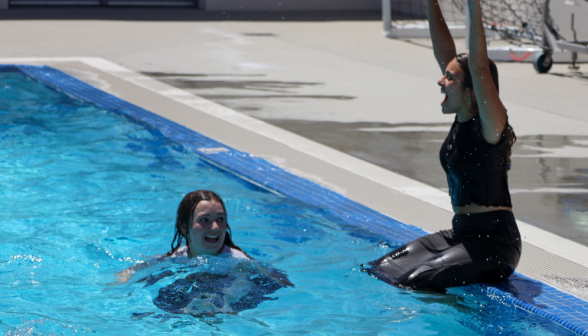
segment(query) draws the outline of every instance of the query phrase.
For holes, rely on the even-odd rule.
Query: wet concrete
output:
[[[179,74],[157,73],[146,72],[143,74],[156,78],[161,81],[177,87],[181,87],[186,90],[195,89],[195,90],[218,89],[253,90],[276,92],[287,93],[289,89],[294,89],[306,86],[314,86],[324,84],[313,82],[290,82],[280,81],[258,80],[239,80],[241,79],[222,80],[200,79],[204,77],[208,78],[212,77],[216,78],[221,77],[262,77],[265,75],[255,74],[245,76],[241,75],[223,74]]]
[[[509,173],[509,182],[516,217],[529,223],[566,238],[588,246],[588,216],[586,212],[588,205],[588,137],[576,136],[520,136],[513,147],[512,162],[513,167]],[[451,124],[407,124],[314,122],[293,120],[266,120],[267,122],[383,167],[403,175],[443,190],[448,190],[444,172],[440,165],[438,155],[439,149]]]
[[[324,83],[316,82],[304,82],[265,80],[257,79],[266,75],[260,74],[245,75],[233,74],[182,74],[155,72],[145,72],[143,73],[168,84],[188,91],[219,103],[236,110],[249,113],[257,113],[256,117],[260,117],[274,114],[274,110],[288,108],[295,108],[301,104],[319,100],[333,100],[342,101],[356,99],[352,96],[322,94],[304,94],[305,89],[324,86]]]

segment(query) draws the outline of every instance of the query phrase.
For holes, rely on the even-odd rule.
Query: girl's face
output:
[[[194,211],[193,217],[188,236],[189,242],[190,257],[202,255],[217,255],[222,251],[227,227],[225,211],[220,203],[214,200],[204,200],[199,202]]]
[[[456,59],[454,59],[447,65],[445,74],[438,82],[438,84],[441,88],[441,93],[445,94],[445,98],[441,104],[443,114],[451,114],[461,112],[459,111],[467,107],[468,97],[463,85],[464,81],[464,73],[458,64]]]

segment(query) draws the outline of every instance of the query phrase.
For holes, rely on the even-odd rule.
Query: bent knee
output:
[[[398,285],[409,288],[416,289],[433,289],[434,287],[431,281],[439,270],[436,268],[426,264],[422,264],[410,270],[402,275],[397,279]]]

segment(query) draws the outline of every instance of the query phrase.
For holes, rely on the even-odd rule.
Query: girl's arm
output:
[[[272,279],[284,287],[294,287],[295,285],[288,279],[287,275],[280,271],[276,269],[272,268],[271,269],[265,266],[262,263],[252,258],[250,260],[257,269],[266,276]]]
[[[453,38],[445,21],[444,20],[438,0],[427,0],[427,6],[430,34],[433,44],[434,54],[442,73],[445,74],[445,69],[447,65],[456,55],[456,50]]]
[[[482,22],[481,13],[480,0],[468,0],[469,14],[470,12],[469,57],[469,67],[472,77],[474,92],[477,103],[482,124],[482,136],[491,144],[497,144],[500,140],[507,121],[506,111],[499,97],[498,92],[491,76],[485,36]]]
[[[124,283],[128,282],[131,278],[133,274],[137,272],[159,263],[163,258],[151,258],[153,259],[149,260],[143,262],[139,264],[136,264],[116,273],[116,277],[119,283]]]

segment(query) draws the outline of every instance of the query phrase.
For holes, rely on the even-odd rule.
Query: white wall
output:
[[[257,11],[270,10],[381,10],[381,0],[200,0],[204,9],[208,11],[229,10],[253,10]]]

